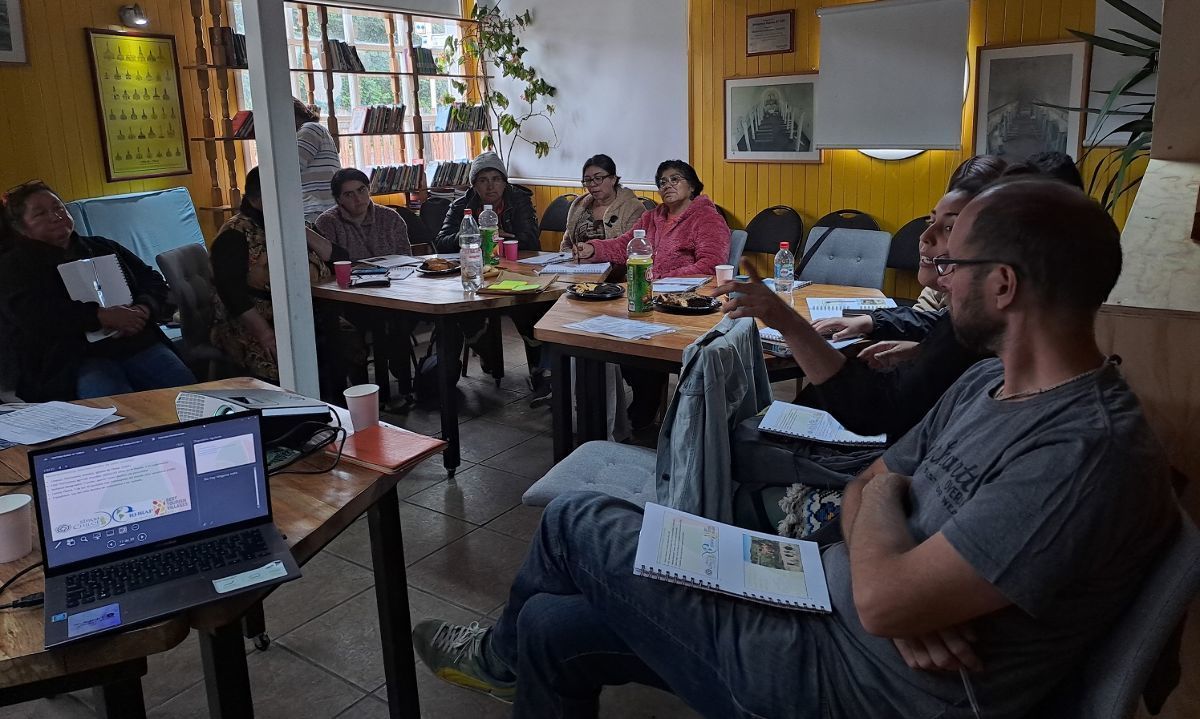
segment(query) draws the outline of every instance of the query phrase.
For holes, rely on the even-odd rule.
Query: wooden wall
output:
[[[35,177],[48,182],[65,200],[183,186],[189,189],[196,204],[207,204],[209,181],[199,143],[191,144],[193,174],[162,178],[106,183],[99,126],[84,28],[108,28],[118,22],[117,9],[122,3],[111,0],[25,0],[23,6],[29,63],[24,65],[0,64],[0,97],[4,98],[0,119],[0,191]],[[140,0],[151,21],[146,32],[175,35],[180,65],[195,63],[195,35],[188,3],[175,0]],[[195,73],[182,71],[181,82],[189,134],[199,134],[201,115]]]

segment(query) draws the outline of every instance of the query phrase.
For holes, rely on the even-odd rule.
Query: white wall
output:
[[[1126,58],[1108,50],[1093,48],[1090,82],[1090,90],[1110,90],[1122,79],[1145,63],[1143,58]],[[1095,34],[1124,42],[1132,42],[1112,32],[1109,28],[1116,28],[1145,37],[1154,37],[1152,32],[1130,19],[1103,0],[1096,0],[1096,11]],[[1096,117],[1089,113],[1085,144],[1090,143],[1093,137],[1101,137],[1125,122],[1137,118],[1125,116],[1108,118],[1096,136]],[[1128,0],[1132,6],[1161,22],[1163,14],[1163,0]],[[1092,92],[1087,99],[1089,107],[1101,108],[1106,100],[1106,93]],[[1157,78],[1153,77],[1130,89],[1140,92],[1156,92]],[[1108,146],[1120,146],[1128,142],[1128,133],[1118,133],[1101,143]],[[1125,102],[1153,98],[1126,98]],[[1144,111],[1144,107],[1135,107],[1130,111]]]

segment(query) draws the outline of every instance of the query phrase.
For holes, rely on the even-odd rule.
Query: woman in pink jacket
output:
[[[626,263],[626,247],[635,230],[645,230],[647,239],[654,248],[653,276],[657,279],[671,277],[714,275],[716,265],[728,263],[731,231],[712,201],[702,193],[703,185],[692,166],[681,160],[669,160],[661,163],[656,172],[656,182],[663,203],[652,211],[644,213],[631,230],[616,238],[590,241],[577,246],[577,254],[580,260],[592,258],[599,262]]]
[[[714,203],[702,194],[703,184],[690,164],[680,160],[669,160],[661,163],[656,172],[656,182],[663,203],[656,208],[642,215],[631,230],[616,238],[590,241],[575,246],[578,258],[626,264],[626,247],[635,230],[643,229],[654,250],[652,274],[655,279],[715,274],[715,266],[729,262],[730,230]],[[641,430],[651,425],[657,415],[667,375],[659,371],[622,366],[622,376],[631,385],[633,398],[627,409],[634,430]]]

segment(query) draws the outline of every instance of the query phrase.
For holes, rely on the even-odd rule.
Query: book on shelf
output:
[[[402,105],[379,105],[355,108],[352,113],[349,131],[355,134],[394,134],[403,132],[406,106]]]
[[[236,113],[231,122],[231,136],[238,139],[254,139],[254,131],[253,112],[249,110],[241,110]]]
[[[476,131],[487,130],[487,119],[485,108],[481,105],[470,105],[466,103],[458,102],[450,104],[437,107],[434,131]]]
[[[426,165],[426,180],[428,187],[456,187],[466,185],[469,178],[470,163],[466,161],[450,161],[446,162],[433,162]]]
[[[232,28],[227,26],[209,27],[209,39],[212,46],[211,58],[214,65],[222,65],[234,68],[246,68],[248,63],[245,35],[234,32]]]
[[[412,66],[415,72],[419,74],[438,74],[439,71],[436,65],[436,61],[432,50],[428,48],[419,47],[410,49],[410,57],[412,61]]]
[[[365,67],[358,53],[357,48],[339,40],[329,39],[330,68],[334,71],[351,72],[366,72]]]
[[[751,531],[652,503],[646,503],[632,572],[636,575],[724,594],[777,607],[824,613],[833,611],[818,545],[814,542]]]
[[[416,191],[423,188],[421,181],[424,169],[422,165],[414,164],[412,165],[390,166],[382,166],[374,168],[371,173],[369,186],[371,194],[389,194]]]

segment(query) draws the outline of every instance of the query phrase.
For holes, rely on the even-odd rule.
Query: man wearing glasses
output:
[[[825,717],[1041,716],[1042,701],[1070,676],[1122,613],[1180,522],[1163,455],[1132,392],[1094,341],[1094,317],[1119,275],[1121,260],[1118,228],[1093,200],[1061,183],[1025,179],[988,190],[967,206],[952,231],[944,278],[955,328],[964,340],[997,353],[965,374],[922,421],[851,484],[843,510],[844,542],[832,545],[822,556],[835,612],[827,616],[767,608],[738,599],[636,576],[631,572],[642,513],[629,503],[593,492],[563,495],[548,505],[500,620],[491,629],[428,621],[414,629],[416,651],[432,670],[449,681],[515,701],[514,717],[595,717],[601,686],[635,681],[669,689],[706,716]]]

